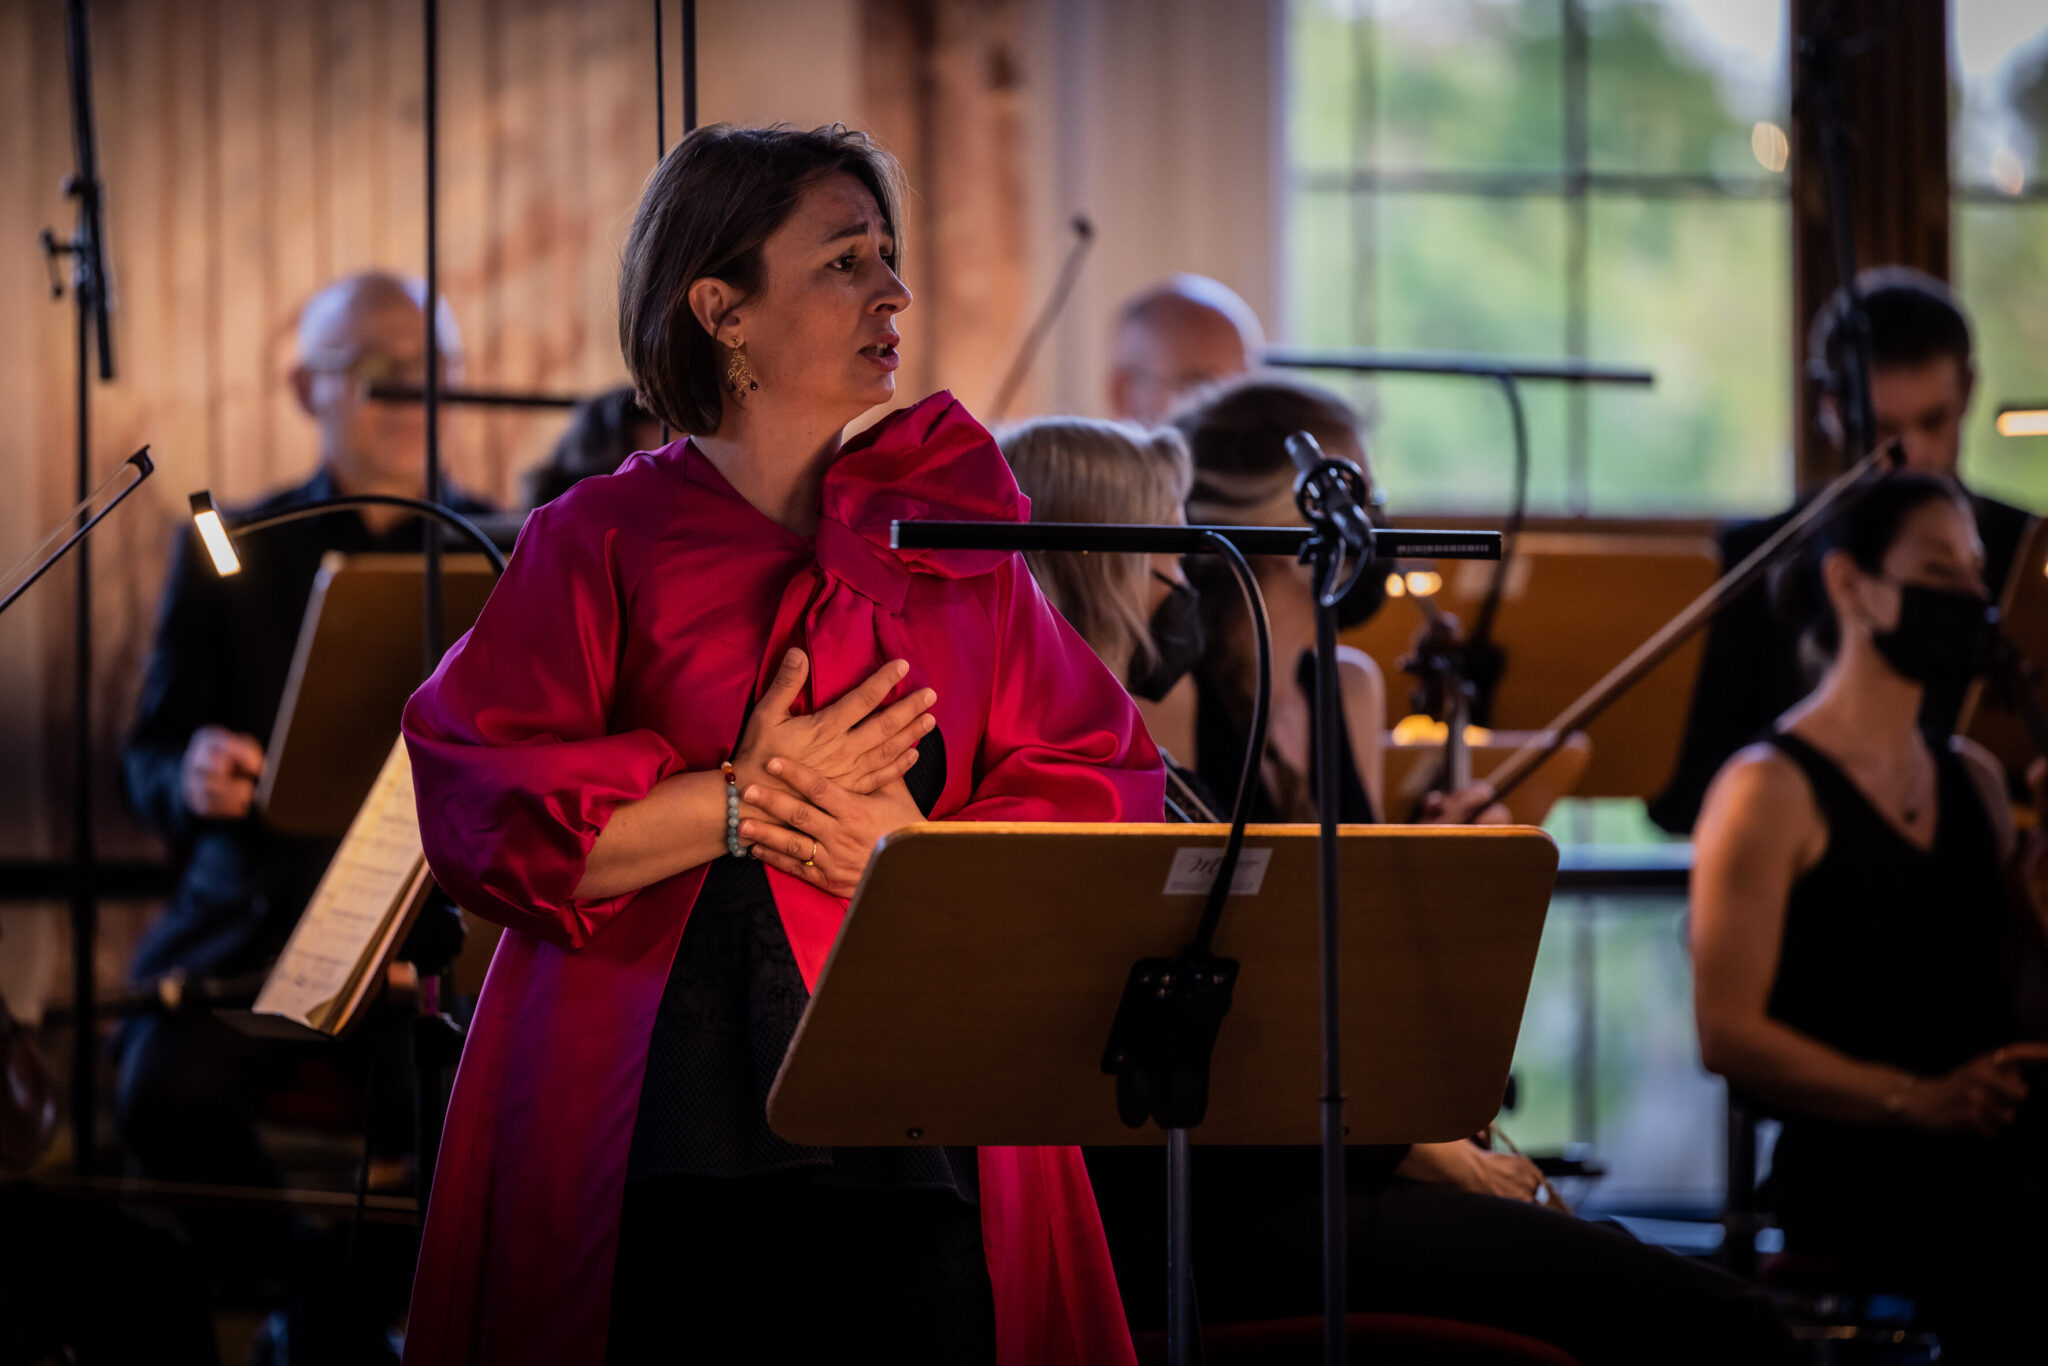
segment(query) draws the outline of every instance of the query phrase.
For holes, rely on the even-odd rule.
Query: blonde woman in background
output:
[[[1169,766],[1169,796],[1189,816],[1206,820],[1217,803],[1171,752],[1172,742],[1191,744],[1195,697],[1191,673],[1205,651],[1201,605],[1176,554],[1125,555],[1031,552],[1025,557],[1043,592],[1130,693]],[[1006,431],[998,441],[1030,503],[1033,521],[1182,525],[1193,474],[1185,442],[1172,428],[1150,430],[1131,424],[1059,416],[1028,422]]]

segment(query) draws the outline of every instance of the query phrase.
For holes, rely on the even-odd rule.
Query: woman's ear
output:
[[[1823,557],[1820,568],[1825,593],[1838,623],[1845,623],[1852,618],[1867,622],[1872,614],[1863,591],[1866,576],[1849,555],[1841,550],[1832,550]]]
[[[739,335],[740,323],[737,312],[741,300],[739,293],[726,282],[713,277],[702,277],[692,282],[686,293],[686,300],[694,317],[712,339],[721,344],[731,344],[734,336]]]
[[[1830,602],[1837,604],[1853,597],[1856,590],[1857,568],[1849,555],[1839,550],[1831,550],[1823,556],[1820,566],[1821,581]]]

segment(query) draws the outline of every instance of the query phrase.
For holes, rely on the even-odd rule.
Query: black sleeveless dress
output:
[[[1780,964],[1766,1008],[1772,1017],[1850,1055],[1933,1077],[2019,1037],[2010,968],[2021,940],[2008,903],[1992,821],[1961,760],[1944,746],[1936,748],[1938,808],[1935,844],[1924,852],[1903,839],[1828,756],[1793,734],[1768,737],[1805,775],[1829,833],[1823,859],[1795,883],[1787,905]],[[2039,1230],[2048,1223],[2048,1146],[2041,1102],[2048,1080],[2037,1070],[2028,1076],[2035,1092],[2015,1123],[1995,1138],[1846,1123],[1787,1113],[1764,1194],[1786,1231],[1787,1247],[1863,1266],[1911,1295],[1942,1341],[1944,1362],[2007,1362],[2048,1358],[2037,1306],[2048,1263]]]
[[[1794,734],[1774,732],[1769,741],[1804,772],[1829,834],[1824,857],[1795,883],[1788,900],[1779,966],[1767,1007],[1771,1017],[1853,1057],[1888,1064],[1922,1076],[1938,1076],[2017,1037],[2006,972],[2012,927],[1993,824],[1961,759],[1944,746],[1935,750],[1938,795],[1935,844],[1925,852],[1908,843],[1829,757]],[[1954,1139],[1899,1128],[1866,1126],[1787,1114],[1774,1155],[1770,1196],[1788,1213],[1860,1193],[1842,1188],[1850,1155],[1892,1169],[1895,1190],[1939,1179],[1930,1169]]]

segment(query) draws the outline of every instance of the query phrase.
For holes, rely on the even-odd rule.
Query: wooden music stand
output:
[[[1720,572],[1719,554],[1710,538],[1689,535],[1527,532],[1518,541],[1493,636],[1506,662],[1488,723],[1501,730],[1536,730],[1546,726],[1595,682],[1714,582]],[[1703,643],[1697,638],[1682,647],[1589,727],[1593,750],[1575,796],[1649,796],[1662,791],[1677,760]],[[1404,678],[1398,662],[1408,652],[1421,618],[1399,601],[1389,601],[1366,625],[1346,634],[1345,640],[1374,656],[1396,697]],[[1454,562],[1443,565],[1435,603],[1472,628],[1494,568],[1489,563]]]
[[[347,555],[331,551],[324,559],[311,593],[255,798],[270,827],[294,835],[343,835],[362,807],[399,732],[402,708],[421,680],[423,557],[416,554]],[[443,555],[444,637],[451,641],[472,626],[496,580],[491,565],[481,555]]]
[[[915,825],[886,838],[871,862],[768,1099],[770,1126],[793,1143],[820,1145],[1160,1144],[1164,1130],[1125,1128],[1102,1054],[1133,962],[1178,951],[1194,933],[1227,826],[996,824]],[[1344,1063],[1353,1144],[1445,1141],[1478,1133],[1499,1111],[1557,865],[1557,849],[1543,832],[1525,827],[1352,827],[1342,828]],[[1199,1143],[1312,1144],[1319,1140],[1320,1040],[1316,826],[1252,825],[1214,950],[1243,964],[1212,1058],[1208,1116],[1190,1135]]]

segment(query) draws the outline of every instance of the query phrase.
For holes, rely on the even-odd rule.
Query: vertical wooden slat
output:
[[[154,55],[160,27],[154,6],[136,13],[100,4],[93,11],[93,59],[102,175],[108,191],[105,213],[117,371],[113,384],[96,384],[93,396],[94,469],[107,472],[130,451],[149,441],[168,398],[161,385],[164,323],[161,292],[148,286],[148,266],[156,252],[153,230],[165,191],[166,169],[142,139],[111,136],[113,130],[147,126],[161,105],[160,68]],[[124,507],[94,540],[95,724],[99,764],[100,848],[110,858],[142,853],[147,847],[125,823],[107,818],[119,811],[116,751],[134,708],[155,614],[156,591],[176,523],[164,512],[168,489],[152,486]]]
[[[270,203],[273,170],[265,158],[266,92],[271,7],[262,0],[220,0],[216,30],[219,117],[215,123],[220,171],[216,268],[213,283],[220,322],[216,345],[220,443],[227,472],[224,482],[243,497],[277,484],[282,473],[264,434],[265,391],[270,387],[263,366],[271,305],[272,253]]]
[[[318,460],[317,435],[290,388],[289,372],[297,357],[296,326],[298,311],[328,277],[322,219],[325,146],[321,74],[324,6],[272,6],[272,58],[263,95],[266,155],[270,169],[269,246],[266,257],[269,280],[262,353],[258,361],[271,479],[293,482],[309,474]]]
[[[54,55],[61,98],[62,48],[45,6],[0,6],[0,148],[10,189],[0,203],[0,295],[8,325],[0,330],[0,408],[12,416],[0,434],[0,454],[18,496],[0,502],[0,561],[10,563],[33,544],[64,507],[59,488],[69,482],[69,417],[52,395],[56,358],[68,354],[68,311],[51,301],[36,234],[45,225],[67,232],[71,219],[60,196],[51,138],[66,125],[50,123],[49,74]],[[0,620],[0,695],[14,700],[0,716],[0,768],[22,776],[18,784],[0,784],[0,849],[23,856],[56,853],[55,819],[63,809],[56,793],[63,736],[47,733],[49,697],[44,680],[59,661],[68,636],[58,633],[68,607],[69,575],[50,576]],[[67,140],[55,143],[56,152],[68,158]]]
[[[327,209],[331,276],[391,265],[388,157],[393,139],[385,104],[387,4],[382,0],[338,0],[327,7],[326,102],[329,148]]]

